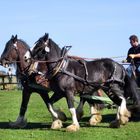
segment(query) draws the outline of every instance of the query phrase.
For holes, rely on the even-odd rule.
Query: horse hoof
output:
[[[68,120],[67,119],[67,118],[64,112],[63,112],[59,110],[54,110],[57,112],[59,120],[64,121]]]
[[[103,117],[99,114],[97,115],[92,115],[92,116],[89,121],[90,126],[94,126],[101,122],[102,118]]]
[[[9,125],[11,128],[20,128],[18,129],[23,128],[25,128],[27,125],[27,120],[25,120],[27,119],[23,120],[20,122],[11,122],[10,120]]]
[[[63,127],[62,122],[61,120],[57,120],[53,121],[53,122],[51,126],[51,129],[59,129]]]
[[[129,120],[129,118],[124,116],[121,116],[120,124],[121,123],[123,125],[125,125]]]
[[[129,111],[127,111],[127,115],[126,116],[130,118],[131,116],[131,112]]]
[[[73,124],[69,126],[66,128],[66,131],[71,132],[75,132],[79,130],[80,128],[80,126],[78,125]]]
[[[119,120],[114,120],[116,121],[112,121],[109,126],[111,128],[120,128],[120,124]]]

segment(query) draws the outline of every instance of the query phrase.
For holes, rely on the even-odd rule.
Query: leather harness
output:
[[[50,76],[49,74],[49,80],[50,80],[55,76],[56,76],[57,73],[62,73],[72,77],[77,80],[81,82],[85,85],[91,86],[97,88],[109,89],[107,88],[109,87],[105,86],[105,84],[110,83],[118,82],[119,83],[123,85],[124,85],[124,80],[125,79],[121,80],[117,78],[115,78],[116,68],[117,67],[115,62],[114,70],[110,79],[106,80],[106,81],[101,83],[97,82],[95,82],[88,80],[88,72],[86,64],[86,61],[83,60],[78,63],[80,63],[84,66],[85,72],[85,78],[83,78],[72,73],[68,71],[67,70],[68,65],[69,63],[69,59],[66,54],[67,54],[67,53],[70,48],[68,48],[70,46],[66,46],[68,47],[63,49],[61,60],[59,59],[60,61],[53,70],[51,74]],[[124,75],[124,70],[123,73]]]

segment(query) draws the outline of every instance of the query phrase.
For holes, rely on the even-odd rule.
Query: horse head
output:
[[[11,39],[6,43],[5,48],[1,56],[0,61],[2,66],[7,67],[11,64],[16,63],[18,61],[24,60],[23,59],[22,60],[23,56],[25,53],[29,48],[29,46],[23,41],[17,38],[17,35],[13,36],[15,35],[12,35]]]
[[[9,67],[7,66],[12,63],[12,61],[17,59],[17,35],[13,36],[15,35],[12,35],[11,39],[6,43],[5,48],[1,56],[1,60],[0,58],[1,62],[1,65],[5,67]]]
[[[24,56],[25,61],[30,62],[30,59],[33,58],[37,60],[40,59],[38,60],[43,59],[45,58],[44,54],[45,55],[43,48],[45,48],[46,45],[48,40],[49,35],[46,33],[44,33],[46,34],[42,37],[38,39],[38,42],[37,40],[32,48],[29,48],[31,49],[27,51]]]
[[[26,52],[25,56],[24,56],[26,60],[31,58],[31,57],[35,59],[36,60],[53,60],[51,59],[55,60],[55,59],[57,60],[61,55],[61,50],[56,43],[49,38],[49,34],[47,33],[45,33],[45,35],[39,38],[35,43],[34,47],[31,48],[31,56],[29,52]]]

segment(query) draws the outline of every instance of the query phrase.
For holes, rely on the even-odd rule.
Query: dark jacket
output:
[[[136,47],[131,47],[128,51],[127,58],[127,62],[131,62],[132,57],[131,59],[129,56],[129,54],[136,54],[140,53],[140,44]],[[140,58],[134,58],[133,61],[134,59],[134,63],[136,67],[140,66]]]

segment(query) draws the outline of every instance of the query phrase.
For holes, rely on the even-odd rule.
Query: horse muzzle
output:
[[[0,65],[6,68],[9,67],[9,63],[10,64],[8,60],[3,59],[3,61],[1,58],[0,63]]]

